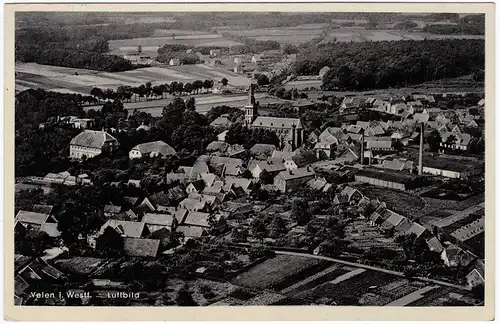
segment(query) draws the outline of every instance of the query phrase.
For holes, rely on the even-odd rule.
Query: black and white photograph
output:
[[[453,307],[485,307],[486,280],[485,233],[486,205],[486,110],[485,81],[485,12],[319,12],[282,11],[252,12],[166,11],[48,11],[15,12],[15,94],[12,90],[15,139],[10,149],[14,162],[14,204],[5,217],[13,218],[14,275],[12,279],[15,306],[125,306],[129,307],[214,306],[342,306]]]

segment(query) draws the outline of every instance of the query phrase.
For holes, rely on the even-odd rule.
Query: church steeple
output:
[[[248,102],[244,109],[245,109],[245,122],[247,126],[250,126],[253,122],[257,116],[257,106],[255,102],[254,89],[254,85],[252,82],[249,87],[248,94]]]

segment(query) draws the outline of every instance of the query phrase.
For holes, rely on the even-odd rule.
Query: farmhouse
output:
[[[181,65],[180,59],[176,58],[172,58],[169,62],[169,65],[172,66],[177,66]]]
[[[70,145],[70,158],[77,159],[91,158],[101,154],[102,152],[107,151],[112,151],[116,149],[119,145],[118,141],[111,135],[104,131],[99,131],[85,130],[79,134],[71,140]]]
[[[156,141],[154,142],[150,142],[137,145],[129,152],[129,158],[134,159],[141,158],[146,156],[153,157],[165,157],[169,155],[176,155],[176,151],[169,145],[162,141]]]

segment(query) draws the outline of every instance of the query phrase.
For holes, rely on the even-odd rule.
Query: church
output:
[[[258,106],[256,105],[254,93],[254,87],[252,83],[249,88],[248,99],[248,104],[243,108],[245,112],[245,123],[247,127],[256,128],[262,128],[270,130],[276,133],[277,136],[283,145],[290,144],[293,150],[294,150],[302,145],[304,136],[304,130],[299,118],[288,118],[272,117],[258,116]]]

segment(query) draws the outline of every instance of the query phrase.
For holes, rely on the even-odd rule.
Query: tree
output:
[[[175,302],[177,306],[198,306],[198,305],[194,300],[187,286],[186,285],[179,289],[179,290],[176,297]]]
[[[297,46],[287,43],[285,44],[284,44],[282,49],[283,53],[287,55],[294,54],[298,53],[299,51]]]
[[[108,226],[104,231],[103,234],[98,237],[96,244],[97,250],[101,256],[105,257],[110,258],[120,257],[123,252],[123,239],[120,234],[116,232],[116,230]]]
[[[272,183],[273,179],[274,179],[272,175],[267,171],[267,170],[263,169],[259,176],[260,182],[261,180],[263,184],[268,184]]]
[[[247,240],[248,234],[249,236],[248,230],[244,229],[240,229],[234,228],[231,233],[231,237],[233,241],[233,242],[237,243],[242,242],[246,242]]]
[[[340,254],[341,251],[340,246],[338,239],[332,238],[334,239],[329,239],[323,242],[319,245],[319,254],[330,257],[334,257]]]
[[[184,92],[188,93],[189,95],[193,90],[193,88],[191,83],[186,83],[184,86]]]
[[[286,234],[288,230],[287,229],[285,221],[280,217],[276,215],[271,222],[270,227],[269,234],[271,238],[278,238]]]
[[[269,84],[270,82],[267,76],[263,74],[262,74],[258,77],[257,82],[259,86],[264,86]]]
[[[140,54],[142,53],[142,47],[143,46],[139,45],[137,47],[137,53]]]
[[[221,82],[223,86],[227,86],[228,84],[228,79],[224,77],[221,81]]]
[[[291,213],[291,218],[300,226],[306,225],[310,220],[311,220],[312,216],[309,211],[308,201],[305,199],[302,199],[294,201]]]
[[[438,152],[442,141],[441,137],[438,131],[437,130],[433,130],[426,138],[426,140],[429,146],[431,152]]]
[[[253,247],[249,249],[249,257],[251,261],[254,261],[260,258],[271,258],[275,256],[275,252],[267,247],[262,245],[258,245]]]
[[[193,97],[189,98],[186,102],[186,109],[190,111],[195,111],[196,107],[195,106],[195,99],[196,98]]]
[[[455,146],[457,139],[455,135],[451,134],[447,137],[445,144],[450,148],[453,148]]]
[[[22,255],[38,257],[43,255],[45,250],[51,246],[52,240],[46,232],[28,228],[22,233],[16,232],[14,238],[15,236],[15,253],[22,254]]]

